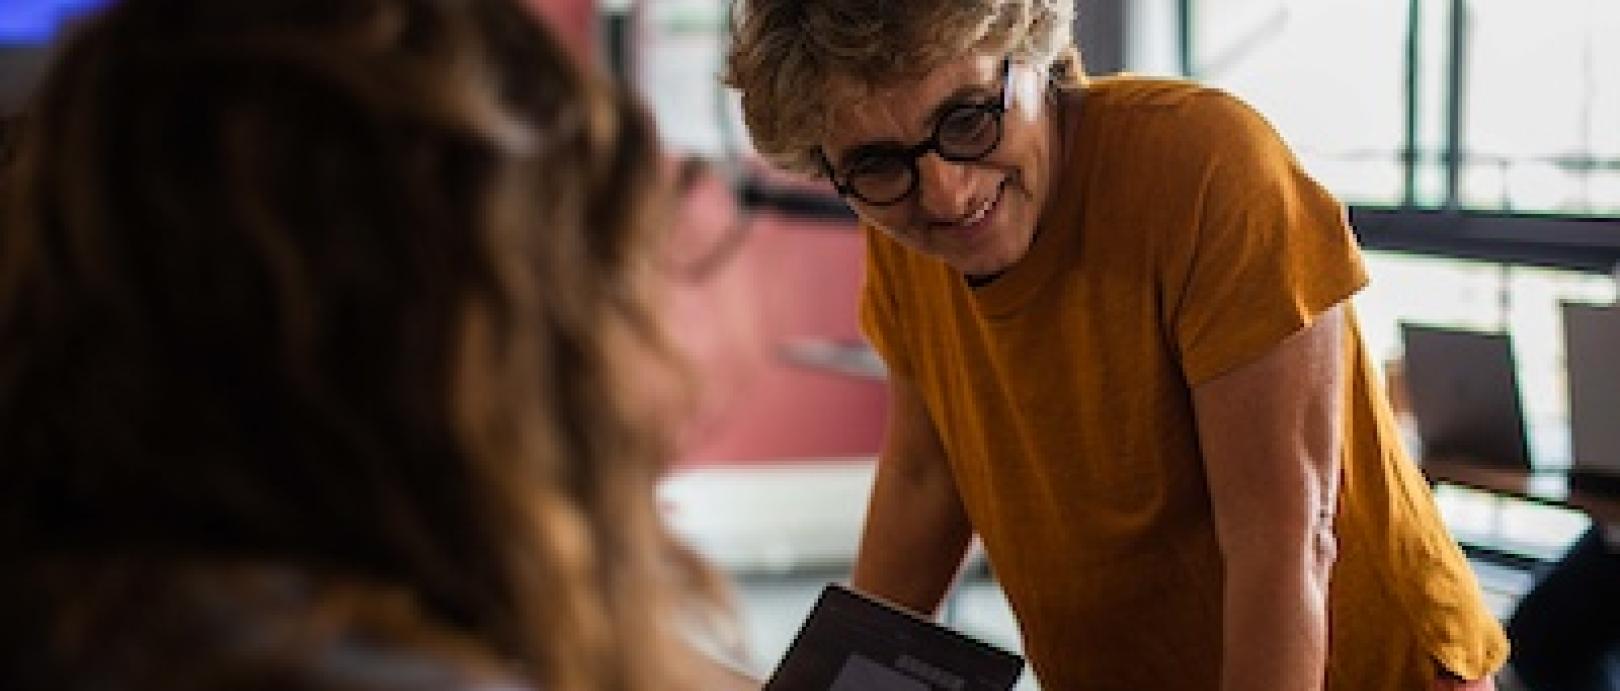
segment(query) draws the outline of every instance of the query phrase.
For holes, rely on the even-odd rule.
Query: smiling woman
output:
[[[836,188],[847,197],[862,220],[914,250],[941,259],[965,275],[982,278],[996,276],[1027,254],[1053,176],[1062,170],[1063,159],[1052,155],[1053,146],[1062,142],[1069,110],[1064,99],[1050,98],[1041,72],[1029,65],[989,54],[973,53],[943,64],[917,80],[870,87],[864,95],[849,100],[829,117],[829,130],[819,151],[826,159],[825,170]],[[845,76],[834,81],[834,93],[861,91]]]
[[[782,166],[828,177],[861,219],[868,247],[861,326],[888,367],[892,408],[853,579],[854,586],[923,612],[935,610],[976,533],[1014,609],[1036,675],[1049,688],[1406,690],[1487,681],[1506,655],[1505,640],[1398,437],[1348,299],[1367,281],[1342,205],[1307,175],[1264,117],[1228,94],[1180,81],[1124,77],[1084,80],[1068,33],[1072,12],[1064,1],[921,0],[899,4],[838,0],[746,0],[740,4],[729,72],[760,151]]]

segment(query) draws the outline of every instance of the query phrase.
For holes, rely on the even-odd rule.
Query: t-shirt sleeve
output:
[[[1194,209],[1184,234],[1162,244],[1166,255],[1162,288],[1169,298],[1169,327],[1187,383],[1194,387],[1258,358],[1307,325],[1321,313],[1356,293],[1368,280],[1344,208],[1330,193],[1308,176],[1272,127],[1255,111],[1230,95],[1211,90],[1201,93],[1189,104],[1184,139],[1189,151]]]
[[[865,276],[859,302],[859,318],[861,331],[883,360],[890,373],[909,379],[913,372],[908,354],[897,298],[896,263],[902,259],[892,241],[881,235],[881,231],[863,224],[862,231],[866,239],[866,259]]]

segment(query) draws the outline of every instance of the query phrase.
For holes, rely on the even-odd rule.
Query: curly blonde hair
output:
[[[810,175],[822,174],[819,146],[827,129],[828,87],[836,83],[877,86],[916,77],[970,51],[1000,52],[1047,70],[1055,88],[1077,88],[1085,82],[1080,56],[1072,38],[1073,0],[738,0],[732,9],[732,42],[728,51],[724,83],[740,91],[744,118],[758,151],[773,164]]]

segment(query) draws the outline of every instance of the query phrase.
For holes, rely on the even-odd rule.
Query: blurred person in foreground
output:
[[[1519,687],[1504,683],[1504,690],[1521,687],[1527,691],[1620,691],[1620,523],[1606,522],[1594,515],[1592,525],[1555,561],[1544,566],[1533,585],[1516,604],[1507,628],[1514,649],[1509,664]]]
[[[0,202],[0,615],[0,689],[535,689],[575,691],[732,688],[689,652],[682,631],[721,612],[719,580],[665,532],[651,494],[667,450],[656,412],[629,388],[674,366],[644,302],[647,256],[666,187],[649,122],[620,95],[577,70],[551,37],[511,0],[121,0],[82,26],[63,51],[23,122]]]
[[[1423,477],[1404,452],[1348,300],[1367,280],[1342,205],[1306,174],[1266,120],[1232,96],[1187,82],[1129,77],[1087,80],[1071,37],[1074,10],[1069,0],[742,0],[735,10],[727,80],[741,92],[744,115],[760,152],[782,167],[824,177],[852,206],[868,238],[868,274],[861,305],[863,328],[890,368],[890,422],[853,580],[855,586],[921,612],[936,610],[976,533],[1015,612],[1041,687],[1052,690],[1397,691],[1488,688],[1508,649],[1462,553],[1445,530]]]

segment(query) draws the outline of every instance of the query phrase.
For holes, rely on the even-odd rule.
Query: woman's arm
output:
[[[942,445],[917,387],[901,376],[890,376],[891,399],[886,444],[879,461],[852,584],[857,589],[924,614],[934,613],[960,568],[973,532],[962,504]]]
[[[1222,690],[1227,691],[1301,691],[1322,689],[1327,653],[1329,580],[1335,555],[1333,516],[1338,487],[1344,383],[1343,346],[1346,331],[1341,306],[1336,306],[1262,357],[1197,387],[1193,392],[1199,437],[1225,571]]]

